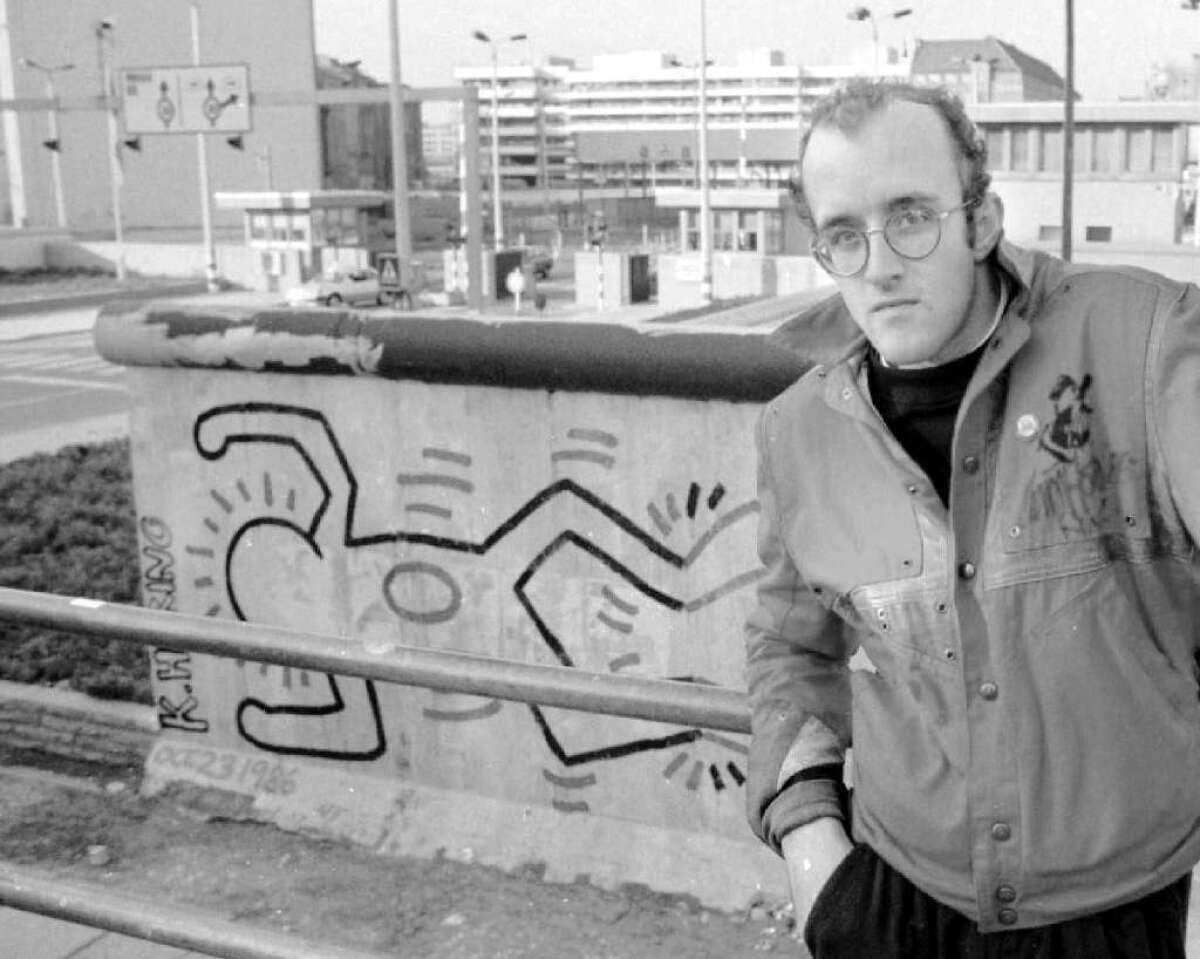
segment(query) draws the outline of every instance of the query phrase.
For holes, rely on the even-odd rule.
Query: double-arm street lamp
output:
[[[51,154],[51,169],[56,208],[56,216],[57,226],[61,229],[67,229],[67,218],[62,177],[60,150],[61,146],[58,124],[58,106],[54,75],[75,69],[73,63],[67,63],[55,66],[46,66],[30,58],[22,57],[18,62],[25,68],[41,72],[44,78],[46,98],[50,101],[48,112],[48,122],[49,138],[45,143]]]
[[[856,6],[846,13],[848,19],[858,21],[869,21],[871,25],[873,46],[873,76],[879,76],[879,47],[878,18],[868,6]],[[912,8],[900,8],[884,16],[884,19],[899,19],[911,15]]]
[[[474,38],[489,45],[491,53],[492,74],[491,81],[491,138],[493,213],[493,236],[495,250],[501,250],[503,242],[500,160],[498,102],[499,98],[498,65],[498,44],[502,42],[515,42],[527,39],[527,34],[518,33],[494,39],[486,33],[477,29],[472,34]]]

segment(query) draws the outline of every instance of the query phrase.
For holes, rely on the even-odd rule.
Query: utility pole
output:
[[[1063,145],[1062,217],[1061,258],[1070,263],[1072,256],[1073,212],[1074,134],[1074,0],[1065,0],[1065,71]]]
[[[121,191],[123,184],[123,171],[121,166],[119,133],[117,112],[118,104],[113,81],[113,20],[103,19],[94,24],[93,28],[97,41],[98,62],[102,86],[101,98],[105,107],[107,128],[107,153],[110,178],[110,197],[114,228],[114,260],[116,277],[120,282],[126,278]]]
[[[215,292],[219,290],[215,245],[213,232],[210,183],[207,160],[207,149],[205,133],[196,133],[197,156],[201,198],[202,229],[205,260],[205,273],[206,285],[209,292]],[[199,11],[198,0],[190,0],[190,13],[192,49],[193,66],[201,66]]]
[[[406,119],[400,61],[398,0],[389,0],[389,46],[391,71],[390,94],[390,114],[392,165],[394,238],[399,278],[401,285],[407,288],[411,273],[412,251],[407,170]]]
[[[699,117],[699,159],[700,175],[699,234],[701,261],[700,295],[704,303],[712,301],[712,224],[708,160],[707,81],[707,34],[705,0],[699,0],[700,36],[700,53],[698,79]]]

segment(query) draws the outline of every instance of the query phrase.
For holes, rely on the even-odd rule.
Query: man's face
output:
[[[962,188],[953,141],[943,119],[932,107],[900,100],[867,117],[849,136],[830,126],[816,128],[810,139],[802,168],[805,195],[818,231],[835,225],[864,230],[882,228],[888,216],[907,205],[920,204],[942,213],[962,203]],[[921,260],[907,260],[890,249],[881,233],[870,234],[868,264],[854,277],[833,277],[854,320],[887,363],[903,366],[941,363],[967,353],[986,332],[992,316],[978,317],[976,307],[975,255],[969,243],[965,212],[959,209],[941,221],[941,240],[932,254]]]

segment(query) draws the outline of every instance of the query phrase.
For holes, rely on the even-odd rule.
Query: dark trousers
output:
[[[887,864],[869,846],[858,845],[834,874],[815,902],[805,930],[805,940],[815,959],[1185,959],[1184,943],[1191,874],[1143,899],[1096,914],[1044,927],[982,934],[973,921],[927,896]]]

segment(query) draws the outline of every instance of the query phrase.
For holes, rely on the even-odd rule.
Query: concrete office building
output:
[[[568,184],[649,192],[655,189],[696,186],[699,180],[699,70],[666,51],[647,51],[595,56],[589,69],[578,69],[563,61],[545,66],[503,66],[499,67],[501,162],[504,177],[533,186]],[[838,83],[875,68],[866,53],[847,65],[810,67],[789,63],[781,50],[761,49],[742,52],[732,64],[711,64],[706,71],[706,124],[708,133],[709,181],[715,187],[771,187],[784,182],[793,170],[801,131],[813,103]],[[951,85],[969,101],[1062,99],[1063,81],[1047,64],[994,37],[973,40],[918,40],[881,51],[879,75]],[[484,167],[490,166],[490,67],[456,70],[458,79],[480,85]],[[523,171],[548,170],[545,180]]]
[[[480,142],[481,169],[490,184],[492,171],[493,85],[495,80],[501,179],[508,185],[546,188],[566,184],[568,159],[571,153],[565,121],[565,111],[559,94],[564,78],[573,69],[573,60],[551,58],[541,65],[499,63],[493,77],[492,66],[455,68],[454,76],[458,83],[479,88]]]
[[[195,135],[169,134],[142,136],[135,149],[123,144],[125,134],[119,122],[116,143],[110,135],[104,101],[103,61],[113,67],[113,93],[122,68],[184,66],[192,64],[192,35],[188,4],[145,0],[0,0],[0,99],[15,100],[18,109],[4,112],[2,125],[7,175],[3,220],[21,226],[54,227],[56,215],[50,151],[43,146],[49,123],[43,73],[20,65],[23,57],[49,67],[72,67],[55,73],[63,192],[69,228],[86,232],[112,230],[113,217],[110,162],[116,164],[124,224],[131,227],[199,227],[201,206]],[[278,0],[262,4],[233,0],[205,0],[199,9],[199,43],[204,64],[247,64],[252,92],[251,129],[242,136],[241,150],[228,145],[224,135],[207,134],[209,176],[212,190],[262,188],[269,176],[275,189],[311,189],[322,184],[322,163],[315,91],[313,24],[310,0]],[[236,215],[216,212],[216,223],[237,227]],[[269,175],[264,161],[269,152]]]
[[[109,232],[114,228],[110,164],[118,183],[123,225],[128,228],[200,228],[201,196],[196,135],[163,132],[132,138],[124,127],[119,82],[122,70],[191,66],[192,33],[189,3],[157,0],[0,0],[0,97],[16,107],[0,114],[5,179],[0,188],[0,223],[46,228],[58,225],[52,156],[44,144],[55,102],[46,98],[45,71],[21,65],[24,59],[53,70],[63,199],[68,228],[83,234]],[[207,65],[246,65],[251,96],[250,127],[233,146],[221,132],[205,135],[210,191],[311,190],[326,187],[387,188],[392,180],[387,89],[353,64],[315,55],[312,0],[272,0],[268,3],[246,3],[242,0],[206,0],[198,6],[200,60]],[[407,106],[408,170],[415,183],[421,172],[420,103]],[[214,224],[227,236],[239,236],[240,223],[236,212],[213,209]],[[105,98],[104,63],[110,67],[113,96]],[[111,135],[107,105],[113,107],[117,134]]]
[[[1195,216],[1197,174],[1200,169],[1200,101],[1125,101],[1113,103],[1078,103],[1075,108],[1073,242],[1102,248],[1157,247],[1196,241]],[[995,188],[1005,201],[1007,231],[1020,241],[1056,244],[1061,240],[1062,143],[1062,103],[980,103],[969,108],[986,139]]]

